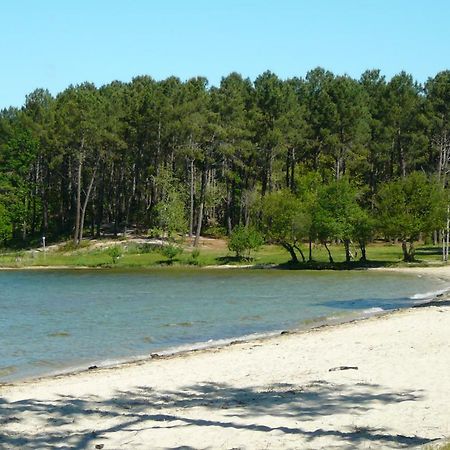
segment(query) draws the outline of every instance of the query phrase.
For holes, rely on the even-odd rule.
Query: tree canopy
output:
[[[118,233],[130,228],[143,232],[157,227],[167,234],[188,232],[198,238],[206,229],[221,230],[229,236],[237,226],[251,226],[266,230],[266,240],[281,243],[296,260],[303,241],[343,242],[346,247],[347,260],[351,258],[349,243],[358,242],[365,259],[364,246],[375,234],[411,242],[442,227],[442,207],[427,208],[420,196],[441,204],[436,183],[446,190],[450,156],[450,71],[441,71],[422,85],[404,71],[387,80],[376,70],[367,71],[358,79],[334,74],[321,68],[315,68],[303,78],[282,79],[272,72],[265,72],[252,81],[234,72],[223,78],[219,86],[210,86],[204,77],[183,81],[173,76],[159,82],[148,76],[138,76],[128,83],[115,81],[99,88],[89,82],[70,86],[54,97],[46,89],[38,89],[28,95],[24,106],[0,111],[0,186],[1,240],[25,245],[45,235],[52,239],[71,236],[76,245],[85,235],[98,236],[106,230]],[[413,221],[405,218],[414,204],[420,211]],[[406,208],[402,217],[397,217],[395,198]],[[377,215],[387,220],[375,221]]]

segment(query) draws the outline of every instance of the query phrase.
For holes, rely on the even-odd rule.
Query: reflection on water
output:
[[[75,367],[83,367],[104,361],[112,362],[138,356],[173,347],[188,347],[192,344],[298,327],[322,318],[339,317],[359,311],[368,313],[408,305],[446,286],[442,281],[408,275],[374,272],[322,272],[250,270],[174,270],[131,272],[109,271],[10,271],[0,272],[0,381],[34,376]]]

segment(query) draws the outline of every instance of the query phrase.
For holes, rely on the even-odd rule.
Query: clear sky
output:
[[[234,70],[253,79],[265,70],[271,70],[283,78],[305,75],[308,70],[320,66],[339,74],[346,73],[357,78],[365,69],[378,68],[388,77],[402,70],[409,72],[420,82],[442,70],[450,68],[450,0],[152,0],[0,0],[0,59],[0,108],[23,105],[26,94],[39,87],[48,88],[53,95],[70,85],[90,80],[99,86],[114,80],[129,81],[134,76],[147,74],[159,80],[175,74],[183,80],[198,75],[206,76],[212,84],[218,84],[223,76]]]

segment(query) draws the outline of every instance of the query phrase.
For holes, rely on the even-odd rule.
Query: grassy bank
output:
[[[279,246],[269,245],[263,246],[259,251],[254,253],[251,260],[237,259],[227,248],[226,241],[221,239],[202,239],[197,256],[194,252],[190,242],[186,241],[182,246],[183,252],[170,261],[160,246],[143,239],[104,240],[85,240],[82,245],[76,248],[69,242],[52,245],[44,252],[41,248],[22,251],[3,251],[0,255],[0,267],[72,267],[138,268],[185,265],[202,267],[207,266],[224,266],[228,265],[239,266],[251,264],[258,266],[276,266],[280,268],[317,269],[343,269],[403,265],[400,245],[378,243],[369,245],[367,251],[368,262],[360,263],[358,254],[350,264],[346,264],[343,246],[330,246],[335,263],[329,264],[327,251],[320,245],[315,245],[313,249],[314,263],[301,263],[295,266],[289,263],[289,254]],[[439,247],[418,246],[416,256],[418,265],[441,264],[441,251]],[[303,250],[306,256],[308,250],[306,246]]]

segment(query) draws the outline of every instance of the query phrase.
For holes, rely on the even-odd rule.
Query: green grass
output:
[[[314,245],[313,250],[314,264],[302,263],[295,266],[289,263],[289,255],[284,249],[278,246],[270,245],[263,246],[258,252],[254,253],[251,261],[236,258],[232,253],[225,249],[202,248],[197,258],[192,257],[192,248],[185,247],[183,253],[175,258],[172,265],[208,266],[213,265],[242,265],[247,264],[262,265],[276,265],[282,268],[317,269],[343,269],[376,266],[405,265],[401,262],[402,256],[400,245],[377,243],[368,246],[367,251],[368,263],[363,264],[358,261],[360,254],[358,250],[357,259],[349,264],[345,264],[345,255],[343,246],[330,246],[335,263],[329,264],[328,255],[324,247],[320,245]],[[80,247],[74,248],[70,242],[61,246],[56,250],[49,250],[45,254],[41,251],[6,251],[0,254],[0,266],[9,267],[56,266],[81,267],[93,267],[143,268],[169,265],[168,259],[156,247],[145,244],[123,241],[118,241],[113,244],[120,247],[120,257],[114,262],[109,248],[94,248],[87,239]],[[418,265],[437,264],[441,262],[440,247],[418,246],[416,256]],[[304,245],[302,249],[306,257],[308,256],[308,246]]]

